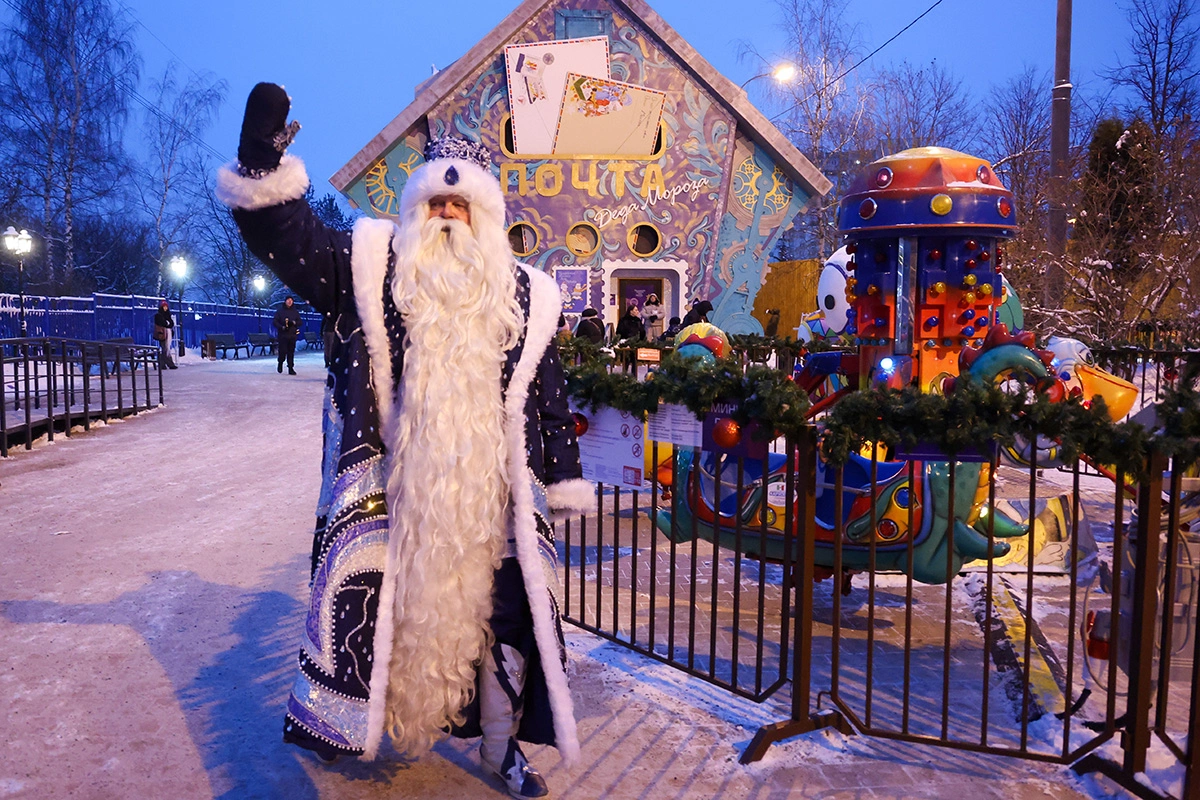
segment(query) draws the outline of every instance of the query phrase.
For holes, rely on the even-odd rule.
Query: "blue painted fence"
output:
[[[25,296],[25,313],[28,332],[31,337],[50,336],[98,341],[131,337],[135,343],[152,345],[153,318],[162,297],[94,294],[90,297],[61,297]],[[182,306],[178,300],[170,300],[170,309],[176,324],[176,336],[182,335],[186,346],[199,348],[199,342],[209,333],[232,334],[242,343],[251,332],[275,333],[271,323],[275,309],[217,304],[183,299]],[[18,294],[0,294],[0,338],[14,338],[20,335]],[[305,304],[298,304],[301,314],[303,332],[320,332],[321,316]]]

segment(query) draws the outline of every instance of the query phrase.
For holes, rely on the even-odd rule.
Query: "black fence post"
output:
[[[1139,484],[1137,538],[1134,544],[1134,575],[1132,601],[1132,628],[1129,661],[1128,723],[1124,743],[1124,770],[1130,776],[1145,771],[1147,753],[1151,738],[1150,707],[1153,696],[1152,684],[1155,641],[1155,624],[1158,611],[1159,563],[1163,473],[1166,467],[1166,456],[1152,449],[1148,462],[1149,477]],[[1169,616],[1163,624],[1172,624]],[[1121,568],[1117,563],[1113,571]]]
[[[813,627],[812,602],[815,549],[816,458],[817,438],[815,426],[808,425],[795,442],[789,441],[785,450],[788,460],[789,478],[795,463],[794,495],[788,491],[786,500],[790,511],[792,496],[796,498],[797,512],[795,518],[785,525],[786,532],[796,537],[785,535],[785,579],[788,574],[787,562],[796,557],[794,567],[790,572],[796,604],[793,616],[792,699],[790,719],[760,727],[738,760],[744,765],[760,760],[772,744],[816,729],[819,725],[813,718],[811,706],[811,651]]]

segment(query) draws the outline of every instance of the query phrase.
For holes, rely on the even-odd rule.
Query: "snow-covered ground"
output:
[[[296,377],[276,374],[273,357],[211,362],[190,359],[166,376],[166,405],[155,412],[0,460],[0,633],[6,649],[0,676],[0,722],[6,735],[0,771],[0,797],[59,798],[498,798],[499,784],[479,771],[474,743],[448,739],[416,763],[389,754],[374,764],[352,762],[326,767],[280,741],[283,703],[292,680],[308,572],[312,519],[318,487],[321,353],[298,355]],[[584,762],[569,773],[551,748],[531,748],[530,757],[545,773],[555,796],[566,798],[987,798],[1129,797],[1104,778],[1076,779],[1067,767],[823,731],[777,744],[757,765],[741,766],[736,759],[759,726],[788,718],[788,690],[755,704],[603,640],[567,627],[570,666]],[[1033,738],[1053,747],[1056,730],[1035,728]],[[1180,779],[1175,772],[1150,776],[1164,788]],[[1155,754],[1152,765],[1165,768],[1167,759]]]

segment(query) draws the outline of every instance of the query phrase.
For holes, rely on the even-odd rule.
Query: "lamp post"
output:
[[[183,333],[183,316],[182,301],[188,267],[186,259],[181,256],[174,256],[169,263],[170,269],[179,281],[178,312],[179,323],[178,328],[178,354],[181,358],[186,354]]]
[[[25,312],[24,291],[24,259],[32,250],[32,237],[27,230],[22,229],[19,233],[10,225],[3,234],[4,247],[18,258],[19,323],[21,339],[28,336]]]
[[[779,84],[784,85],[791,83],[796,77],[798,73],[795,65],[789,62],[782,62],[770,71],[755,75],[748,79],[739,86],[744,90],[752,81],[762,78],[769,77]]]
[[[261,324],[261,296],[266,287],[266,281],[263,276],[259,275],[254,277],[252,283],[256,293],[255,306],[256,304],[256,318],[258,325],[258,332],[262,333]]]

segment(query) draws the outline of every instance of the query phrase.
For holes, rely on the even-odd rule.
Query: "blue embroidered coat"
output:
[[[221,199],[230,205],[248,247],[296,293],[333,322],[333,342],[324,403],[322,481],[312,553],[312,583],[297,676],[287,707],[285,739],[320,752],[374,755],[382,737],[388,670],[372,671],[376,630],[390,630],[394,588],[386,579],[388,535],[387,463],[381,427],[393,418],[403,363],[404,323],[383,286],[390,282],[391,244],[396,228],[390,221],[360,220],[351,233],[329,229],[302,199],[308,180],[287,182],[290,155],[265,189],[223,167]],[[527,666],[525,710],[518,736],[527,741],[555,744],[568,762],[579,752],[559,624],[557,562],[549,520],[551,509],[582,510],[595,501],[594,485],[582,480],[573,423],[566,402],[564,375],[552,340],[561,308],[557,286],[546,274],[519,264],[516,293],[526,322],[522,338],[508,353],[502,379],[509,464],[525,464],[511,486],[518,560],[533,620],[537,652]],[[479,735],[468,709],[468,727],[455,733]]]

